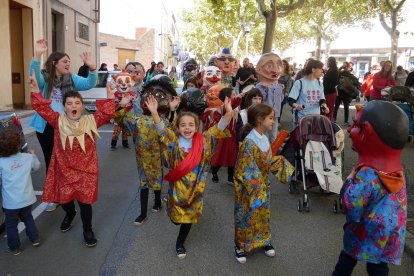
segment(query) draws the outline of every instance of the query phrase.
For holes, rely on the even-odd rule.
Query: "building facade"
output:
[[[71,69],[74,74],[82,64],[79,54],[84,51],[91,52],[98,62],[98,29],[100,0],[1,0],[0,5],[0,53],[2,57],[2,65],[0,69],[0,78],[3,88],[0,92],[0,110],[11,110],[17,108],[30,108],[30,88],[27,83],[29,66],[33,53],[34,44],[38,39],[45,38],[48,42],[48,49],[43,58],[42,63],[54,51],[66,52],[71,58]]]

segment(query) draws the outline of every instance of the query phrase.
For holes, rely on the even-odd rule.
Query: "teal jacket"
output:
[[[97,83],[98,77],[97,73],[90,71],[87,78],[81,77],[75,74],[72,74],[72,80],[78,91],[87,90],[95,87]],[[36,79],[38,83],[39,88],[42,92],[42,95],[45,99],[46,97],[48,85],[44,79],[43,75],[41,73],[41,66],[40,61],[36,61],[32,59],[30,64],[29,73],[30,76],[33,69],[35,71]],[[36,132],[43,133],[47,123],[36,111],[30,122],[30,126],[34,128]],[[57,112],[62,113],[64,112],[63,105],[59,104],[59,105],[52,103],[51,106],[52,109]]]

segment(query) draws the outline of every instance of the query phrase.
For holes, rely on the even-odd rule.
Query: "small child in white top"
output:
[[[40,163],[33,150],[29,150],[30,153],[20,153],[20,135],[14,128],[6,128],[0,135],[0,177],[2,185],[1,189],[2,195],[2,202],[5,215],[5,220],[7,239],[9,250],[13,255],[18,255],[21,253],[20,248],[21,247],[17,225],[20,219],[25,225],[26,229],[26,233],[33,246],[38,247],[40,244],[39,235],[31,212],[32,208],[32,204],[36,202],[36,198],[32,185],[31,172],[35,171],[40,168]]]

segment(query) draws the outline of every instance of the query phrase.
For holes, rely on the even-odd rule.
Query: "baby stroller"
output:
[[[303,184],[303,193],[302,198],[298,200],[297,208],[299,212],[305,211],[310,212],[310,202],[308,192],[309,188],[320,186],[322,192],[339,194],[342,186],[342,162],[335,162],[342,160],[343,141],[341,144],[341,148],[337,149],[336,138],[336,133],[343,133],[339,126],[333,125],[329,119],[322,115],[306,115],[300,119],[298,127],[292,132],[290,138],[282,149],[281,154],[285,156],[295,167],[295,172],[289,187],[289,192],[299,191],[300,180]],[[338,168],[335,164],[338,163]]]

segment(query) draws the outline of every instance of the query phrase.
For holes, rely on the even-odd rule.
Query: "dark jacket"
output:
[[[323,79],[324,93],[325,95],[330,94],[336,93],[336,88],[335,88],[339,83],[339,71],[337,70],[328,70],[324,76]]]
[[[342,99],[350,102],[354,98],[356,98],[360,92],[359,91],[360,85],[358,80],[352,73],[345,71],[341,71],[339,74],[339,84],[337,88],[338,88],[338,96],[342,98]]]

